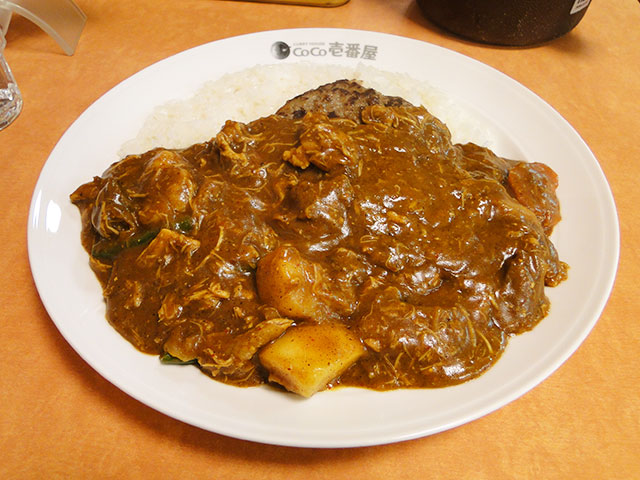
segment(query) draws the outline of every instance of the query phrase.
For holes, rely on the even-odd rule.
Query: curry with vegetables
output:
[[[82,244],[90,254],[90,264],[103,288],[107,319],[119,333],[137,348],[171,363],[192,363],[217,380],[242,387],[272,382],[308,398],[318,391],[340,385],[377,389],[444,387],[476,378],[497,361],[511,336],[532,329],[550,310],[544,286],[555,286],[567,277],[567,265],[560,261],[549,236],[560,217],[556,174],[544,164],[507,160],[476,144],[452,144],[449,129],[423,108],[376,93],[344,114],[324,107],[286,109],[246,124],[229,120],[213,140],[177,150],[159,148],[123,159],[70,195],[82,214]],[[329,88],[356,88],[358,99],[371,92],[346,82]]]

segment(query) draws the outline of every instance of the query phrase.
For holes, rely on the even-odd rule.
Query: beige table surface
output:
[[[449,36],[425,21],[412,0],[355,0],[334,9],[209,0],[77,0],[89,18],[74,56],[65,56],[52,39],[24,18],[13,16],[5,52],[26,101],[22,113],[12,126],[0,132],[1,187],[3,247],[0,257],[0,359],[0,479],[136,478],[174,479],[313,479],[403,478],[464,479],[640,479],[640,325],[639,274],[640,136],[640,4],[634,0],[594,0],[581,24],[568,35],[549,44],[529,49],[507,49],[476,45]],[[611,185],[619,212],[621,231],[621,258],[614,291],[597,325],[576,353],[542,384],[509,405],[478,420],[431,437],[374,447],[331,450],[278,447],[229,438],[181,423],[139,403],[101,377],[75,353],[58,332],[41,303],[31,275],[26,246],[28,205],[40,171],[57,141],[78,115],[110,88],[150,64],[191,47],[238,34],[292,27],[343,27],[392,33],[433,43],[466,54],[511,76],[550,103],[575,127],[596,155]]]

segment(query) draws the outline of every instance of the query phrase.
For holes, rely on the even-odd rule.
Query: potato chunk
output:
[[[262,364],[269,372],[269,380],[281,385],[290,391],[305,397],[309,397],[326,387],[328,383],[336,378],[350,366],[357,361],[364,352],[364,348],[360,341],[346,328],[341,325],[330,323],[300,325],[290,328],[284,334],[272,343],[263,348],[259,354],[259,358]]]
[[[314,293],[314,287],[317,275],[313,264],[303,258],[296,248],[289,246],[281,246],[264,257],[258,264],[256,275],[257,288],[261,299],[266,303],[274,307],[285,316],[293,318],[311,319],[315,317],[321,307]]]

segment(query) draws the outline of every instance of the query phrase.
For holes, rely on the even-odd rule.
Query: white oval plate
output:
[[[593,154],[572,127],[544,101],[518,83],[486,65],[446,49],[410,39],[380,33],[334,29],[301,29],[264,32],[221,40],[180,53],[147,68],[113,88],[87,109],[62,136],[43,168],[32,199],[28,228],[28,248],[33,275],[44,305],[62,335],[85,361],[113,384],[145,404],[181,421],[224,435],[271,444],[307,447],[341,447],[373,445],[410,439],[450,429],[498,409],[528,391],[556,370],[584,340],[601,314],[613,284],[619,255],[619,230],[615,206],[608,184]],[[492,146],[500,155],[547,163],[559,174],[563,219],[552,236],[562,259],[571,265],[569,280],[547,292],[552,302],[551,313],[533,331],[513,339],[500,361],[486,375],[460,386],[429,390],[403,390],[382,393],[348,388],[322,392],[307,401],[266,387],[243,389],[214,382],[194,368],[161,365],[157,358],[139,353],[110,327],[104,317],[105,310],[100,287],[88,265],[88,257],[80,244],[81,219],[68,194],[116,161],[122,144],[134,137],[154,108],[172,98],[191,96],[205,81],[256,65],[302,62],[348,65],[360,62],[391,72],[404,72],[441,90],[453,103],[486,123],[495,139]],[[289,46],[287,58],[276,58],[272,46],[277,42],[284,42]],[[358,58],[347,53],[358,51]]]

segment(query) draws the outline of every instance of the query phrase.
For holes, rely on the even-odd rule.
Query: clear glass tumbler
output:
[[[3,55],[6,42],[3,32],[0,30],[0,129],[4,128],[14,121],[19,114],[22,108],[22,97],[18,87],[12,74],[10,68]]]

